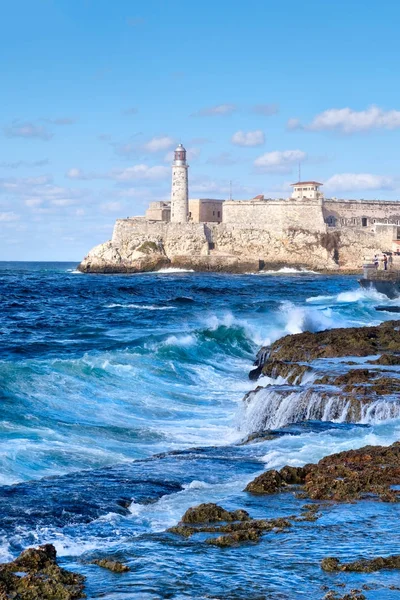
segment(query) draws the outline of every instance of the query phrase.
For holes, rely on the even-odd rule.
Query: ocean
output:
[[[391,313],[376,312],[375,305],[396,303],[359,287],[356,276],[328,276],[293,269],[245,275],[209,274],[167,269],[155,273],[132,275],[80,275],[74,263],[0,263],[0,409],[0,561],[10,560],[26,547],[49,542],[55,545],[62,566],[87,576],[86,592],[88,599],[139,600],[206,598],[240,600],[323,598],[323,589],[343,582],[356,588],[366,575],[351,573],[328,574],[319,569],[320,559],[333,554],[343,559],[398,553],[398,540],[392,533],[398,526],[398,506],[375,502],[329,506],[316,523],[301,522],[292,532],[265,535],[259,544],[221,549],[193,539],[182,539],[164,531],[177,523],[187,508],[202,502],[217,502],[230,509],[244,508],[254,517],[288,516],[297,512],[304,502],[290,493],[267,497],[250,496],[242,491],[246,484],[265,469],[314,462],[331,453],[370,444],[390,444],[399,439],[400,421],[383,414],[371,415],[352,425],[326,413],[321,421],[294,422],[293,411],[281,412],[273,427],[282,429],[282,436],[260,443],[241,445],[241,441],[255,430],[256,414],[243,408],[243,395],[263,383],[248,380],[258,348],[288,334],[337,327],[370,325],[394,318]],[[369,600],[396,600],[399,592],[388,588],[398,582],[398,574],[387,572],[369,575],[372,589],[364,592]],[[122,576],[89,564],[91,559],[108,554],[127,563],[132,570]],[[385,589],[373,589],[384,581]]]

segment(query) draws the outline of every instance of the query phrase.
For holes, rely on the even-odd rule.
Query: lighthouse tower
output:
[[[188,166],[186,162],[186,151],[182,144],[179,144],[174,153],[174,161],[172,167],[172,180],[171,203],[171,222],[180,223],[186,223],[188,220]]]

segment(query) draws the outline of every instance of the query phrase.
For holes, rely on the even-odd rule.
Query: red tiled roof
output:
[[[261,194],[256,196],[252,199],[260,200],[263,200],[264,199],[264,195]]]

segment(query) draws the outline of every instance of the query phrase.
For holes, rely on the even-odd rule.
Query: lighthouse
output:
[[[174,161],[172,167],[172,179],[171,202],[171,222],[180,223],[186,223],[188,220],[188,166],[186,162],[186,151],[182,144],[179,144],[174,153]]]

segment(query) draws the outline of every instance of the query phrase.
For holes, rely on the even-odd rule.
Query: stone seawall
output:
[[[239,272],[257,271],[264,268],[279,268],[283,266],[301,267],[324,271],[361,269],[364,260],[385,248],[389,241],[386,229],[371,231],[362,231],[349,228],[317,230],[309,230],[293,226],[276,230],[259,227],[253,224],[175,223],[151,222],[141,218],[116,220],[111,240],[92,249],[79,266],[82,272],[132,272],[151,271],[168,266],[177,266],[202,271],[216,271]]]

